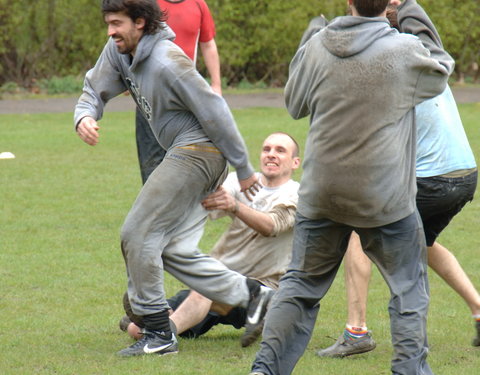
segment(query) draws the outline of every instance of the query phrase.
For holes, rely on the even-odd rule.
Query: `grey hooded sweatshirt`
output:
[[[75,109],[74,119],[75,127],[84,116],[90,116],[97,120],[102,117],[104,108],[108,101],[128,89],[143,114],[148,121],[157,140],[164,151],[174,147],[190,145],[211,140],[227,159],[235,167],[239,179],[249,178],[254,172],[248,160],[247,150],[231,113],[224,99],[213,92],[208,84],[197,71],[189,58],[172,41],[176,36],[166,24],[165,29],[151,35],[144,35],[139,42],[134,56],[120,54],[113,40],[110,38],[95,65],[86,75],[83,92]]]
[[[406,0],[399,9],[398,14],[402,29],[415,35],[401,34],[390,27],[387,19],[382,17],[372,18],[346,16],[337,18],[322,29],[318,18],[311,26],[322,31],[306,30],[307,41],[300,47],[290,65],[290,74],[285,90],[287,108],[294,119],[310,115],[310,127],[306,145],[298,208],[300,214],[311,219],[325,218],[352,226],[365,228],[382,226],[402,219],[414,212],[416,188],[415,169],[416,132],[414,122],[414,106],[426,99],[440,94],[445,88],[449,74],[453,71],[454,61],[443,49],[436,30],[426,14],[414,1]]]

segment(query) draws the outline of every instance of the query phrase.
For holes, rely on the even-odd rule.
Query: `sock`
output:
[[[346,340],[356,340],[363,337],[367,335],[368,331],[367,327],[354,327],[348,324],[347,324],[344,332],[344,336]]]
[[[170,324],[169,314],[168,310],[163,310],[163,311],[156,313],[143,316],[143,320],[145,327],[148,331],[154,331],[165,337],[167,339],[171,339],[172,335],[172,332]]]

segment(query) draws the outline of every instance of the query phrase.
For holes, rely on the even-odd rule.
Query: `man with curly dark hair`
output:
[[[145,324],[144,337],[132,346],[119,352],[120,356],[175,353],[178,349],[177,339],[171,329],[164,287],[164,269],[181,281],[211,299],[233,306],[240,306],[264,313],[273,291],[257,282],[230,270],[219,261],[199,252],[197,248],[208,212],[201,205],[202,200],[221,185],[227,175],[227,161],[235,167],[241,191],[249,198],[259,190],[260,185],[248,160],[247,151],[229,108],[222,97],[214,93],[182,50],[172,42],[174,34],[163,21],[164,17],[155,0],[103,0],[102,11],[108,30],[109,39],[95,66],[86,75],[83,92],[75,109],[74,122],[78,136],[86,143],[93,146],[99,142],[99,128],[97,122],[102,116],[105,103],[128,89],[160,145],[166,152],[165,157],[152,173],[140,192],[124,223],[121,234],[121,246],[127,269],[129,301],[134,314],[142,317]]]

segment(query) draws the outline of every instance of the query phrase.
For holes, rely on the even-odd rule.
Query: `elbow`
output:
[[[263,236],[264,237],[271,237],[275,236],[276,232],[275,234],[274,227],[272,226],[269,226],[262,228],[258,230],[259,234]]]

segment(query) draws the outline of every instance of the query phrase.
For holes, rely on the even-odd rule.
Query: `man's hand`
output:
[[[235,213],[238,208],[236,199],[227,192],[221,185],[215,192],[207,196],[202,202],[203,207],[208,210],[222,210],[230,212]]]
[[[86,143],[92,146],[96,145],[98,143],[99,135],[98,130],[100,129],[98,125],[96,120],[92,117],[86,116],[81,119],[77,126],[76,130],[79,137]]]
[[[212,90],[217,94],[221,96],[222,96],[222,91],[221,84],[213,84],[212,82],[211,86]]]
[[[255,174],[246,179],[240,180],[239,179],[240,187],[241,187],[240,191],[243,192],[248,200],[251,201],[254,199],[251,197],[256,195],[256,194],[262,187]]]

